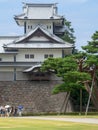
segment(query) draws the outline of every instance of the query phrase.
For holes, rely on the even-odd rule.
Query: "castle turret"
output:
[[[64,23],[64,17],[59,15],[58,14],[58,10],[57,5],[56,3],[52,4],[38,4],[24,3],[23,10],[23,14],[18,15],[17,14],[14,18],[19,26],[24,26],[24,33],[27,33],[31,31],[31,30],[36,28],[36,26],[40,25],[44,28],[46,29],[51,33],[53,33],[57,35],[63,35],[65,30]]]

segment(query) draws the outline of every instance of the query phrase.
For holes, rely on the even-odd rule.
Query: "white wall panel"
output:
[[[29,49],[25,50],[27,49],[23,50],[19,50],[19,54],[17,54],[16,62],[17,61],[22,62],[20,61],[24,62],[28,61],[29,62],[41,62],[45,60],[44,57],[45,54],[49,54],[47,55],[52,54],[55,56],[53,57],[62,57],[62,50],[58,49],[35,49],[37,50],[33,49],[27,50]],[[25,54],[34,54],[34,59],[25,59]]]

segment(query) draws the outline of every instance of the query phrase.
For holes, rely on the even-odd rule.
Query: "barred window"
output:
[[[45,53],[44,58],[53,57],[53,54],[46,54]]]
[[[2,58],[0,58],[0,61],[2,61]]]
[[[53,57],[53,54],[50,54],[49,57]]]
[[[34,58],[34,54],[30,54],[30,58],[33,59]]]
[[[29,54],[25,54],[25,58],[28,59],[29,59]]]
[[[45,53],[44,58],[48,58],[48,54],[46,54]]]

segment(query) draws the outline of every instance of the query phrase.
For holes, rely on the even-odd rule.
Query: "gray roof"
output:
[[[29,68],[24,70],[23,72],[25,72],[25,73],[33,71],[35,68],[40,68],[41,66],[41,64],[37,64],[39,65],[35,65]]]
[[[23,2],[25,8],[25,6],[40,7],[47,7],[50,6],[48,7],[53,6],[55,5],[56,7],[57,3],[27,3]]]
[[[24,3],[24,7],[22,7],[26,9],[27,10],[22,13],[23,14],[17,15],[16,14],[14,18],[17,19],[22,19],[20,20],[27,19],[27,20],[30,19],[53,19],[51,20],[56,19],[62,19],[63,17],[63,16],[56,14],[58,13],[53,13],[53,9],[54,7],[56,11],[57,9],[56,3],[45,4],[33,3]],[[44,7],[42,8],[41,9],[40,11],[40,6],[41,7]],[[33,9],[34,7],[34,11]],[[46,7],[46,11],[45,9]]]
[[[20,49],[24,48],[22,49],[29,48],[35,48],[33,49],[38,48],[73,48],[73,45],[69,43],[66,42],[60,38],[53,34],[52,34],[45,29],[43,28],[39,25],[35,28],[35,29],[31,31],[27,34],[26,34],[10,43],[4,45],[5,48],[22,48]],[[29,37],[34,35],[34,34],[39,28],[42,32],[44,34],[50,38],[54,41],[53,43],[50,41],[51,42],[47,41],[49,42],[45,41],[47,42],[43,41],[45,42],[36,41],[38,42],[33,41],[33,40],[29,42],[27,40],[25,43],[25,39],[29,38]]]
[[[7,44],[12,42],[16,39],[20,37],[18,36],[0,36],[0,53],[5,53],[4,48],[3,49],[4,44]]]

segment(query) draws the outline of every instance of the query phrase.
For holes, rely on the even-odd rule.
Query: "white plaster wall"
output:
[[[67,55],[68,55],[72,53],[72,49],[67,49],[64,51],[66,56]]]
[[[29,41],[49,41],[47,38],[40,36],[41,37],[37,36],[32,37]]]
[[[14,40],[16,40],[14,38],[2,37],[0,37],[0,53],[4,52],[3,45],[6,44],[7,44],[13,41]]]
[[[29,18],[38,19],[43,19],[50,18],[51,17],[53,13],[53,9],[49,7],[32,7],[34,8],[30,7],[29,8],[28,12],[28,16]]]
[[[44,20],[32,20],[34,21],[31,20],[29,21],[27,21],[27,23],[26,27],[27,33],[34,29],[36,26],[41,25],[45,30],[46,28],[49,32],[53,33],[53,22],[52,21]],[[29,25],[29,29],[28,27]]]
[[[16,61],[22,62],[20,61],[24,62],[28,61],[26,62],[43,62],[45,60],[44,55],[46,54],[50,55],[48,54],[53,54],[55,58],[56,57],[62,57],[62,50],[58,49],[32,49],[28,50],[27,48],[27,50],[26,49],[22,50],[19,50],[19,54],[17,54],[16,59]],[[25,54],[34,54],[34,59],[25,59]]]
[[[3,67],[1,68],[0,66],[0,72],[13,72],[14,70],[14,68],[10,67]]]
[[[45,60],[44,55],[46,54],[51,55],[49,54],[53,54],[54,57],[62,57],[62,49],[20,49],[18,54],[16,56],[16,61],[23,62],[27,62],[25,61],[32,62],[41,62]],[[0,58],[2,59],[2,62],[13,62],[14,60],[14,56],[11,54],[0,54]],[[29,57],[29,59],[25,59],[25,54],[30,54],[28,55],[33,54],[34,54],[34,59],[30,59]],[[67,49],[64,51],[65,55],[67,55],[71,54],[72,50],[73,49]]]
[[[7,54],[0,54],[0,58],[2,59],[2,62],[13,62],[14,60],[13,55]]]

